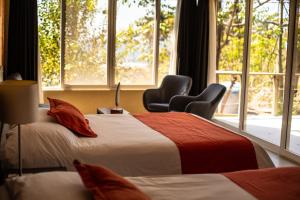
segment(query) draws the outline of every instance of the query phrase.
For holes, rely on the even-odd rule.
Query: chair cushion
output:
[[[148,105],[148,109],[153,112],[168,112],[169,110],[169,104],[167,103],[149,103]]]

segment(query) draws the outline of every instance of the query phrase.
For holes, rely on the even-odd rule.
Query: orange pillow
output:
[[[78,161],[76,159],[73,163],[75,167],[80,175],[83,182],[87,189],[91,191],[95,200],[104,200],[108,199],[113,200],[149,200],[151,199],[134,185],[122,177],[116,174],[110,170],[99,166],[95,166],[86,164],[82,164]]]
[[[57,122],[69,129],[82,136],[91,137],[97,137],[97,134],[90,128],[89,123],[89,122],[79,110],[74,106],[68,103],[61,100],[48,98],[50,105],[50,109],[47,114],[55,118]]]
[[[57,99],[53,99],[48,97],[49,98],[47,98],[50,104],[50,109],[53,108],[54,108],[60,105],[69,106],[71,107],[82,115],[83,115],[80,110],[73,105],[67,102]]]

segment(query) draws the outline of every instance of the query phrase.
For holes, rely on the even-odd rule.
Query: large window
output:
[[[108,2],[101,0],[97,1],[85,0],[86,1],[74,0],[67,0],[65,6],[65,14],[64,51],[64,85],[105,85],[107,82],[107,63],[106,59],[107,55],[107,33],[108,17],[107,13],[108,9]]]
[[[61,42],[61,33],[60,35],[61,25],[60,21],[61,17],[61,4],[60,0],[47,0],[49,1],[38,0],[38,17],[39,15],[38,22],[39,24],[38,29],[40,53],[40,59],[42,78],[42,83],[44,87],[56,86],[60,85],[60,77],[61,71],[60,67],[61,61],[60,55],[61,49],[60,40]]]
[[[238,128],[239,131],[248,135],[272,147],[274,151],[278,151],[286,153],[288,151],[300,155],[300,130],[299,125],[300,115],[299,90],[300,86],[299,81],[299,51],[300,42],[299,19],[299,10],[300,0],[291,1],[287,0],[218,0],[217,31],[217,68],[216,75],[217,81],[227,87],[227,91],[218,109],[218,113],[214,116],[221,121]]]
[[[281,0],[270,0],[263,4],[258,0],[254,0],[253,5],[253,11],[251,35],[250,55],[249,74],[247,96],[247,114],[245,124],[245,130],[254,135],[277,145],[280,144],[281,129],[283,109],[284,86],[286,67],[287,40],[288,34],[289,10],[289,2]]]
[[[173,46],[173,32],[175,13],[177,0],[166,1],[164,0],[105,0],[38,0],[39,28],[39,39],[42,77],[43,87],[51,87],[76,88],[89,87],[93,88],[98,86],[103,87],[110,87],[120,81],[123,86],[153,86],[158,84],[163,77],[169,73],[171,62],[171,54]]]
[[[115,80],[116,83],[120,81],[124,84],[141,85],[150,85],[155,83],[154,76],[153,56],[154,48],[154,43],[155,11],[155,7],[154,3],[130,4],[122,0],[117,0],[116,41],[116,57]],[[125,18],[129,13],[133,13]]]
[[[242,74],[243,59],[244,39],[245,10],[245,0],[235,1],[237,0],[225,0],[221,1],[218,1],[217,30],[217,78],[218,82],[226,86],[227,92],[217,112],[219,119],[236,127],[240,126],[239,125],[239,121],[240,93]]]
[[[294,61],[291,85],[292,90],[291,95],[291,99],[292,105],[290,106],[291,110],[291,122],[290,126],[289,133],[288,149],[294,153],[300,155],[300,125],[299,127],[300,121],[300,79],[299,81],[300,73],[300,0],[297,5],[298,9],[297,15],[296,32],[296,45],[294,48],[294,55],[295,61]]]
[[[173,55],[173,51],[174,41],[175,37],[173,33],[174,29],[175,18],[174,18],[176,10],[177,0],[161,0],[161,9],[160,28],[159,49],[158,80],[158,84],[160,84],[164,76],[170,73],[173,73],[169,70],[174,70],[170,68],[170,67],[172,63]]]

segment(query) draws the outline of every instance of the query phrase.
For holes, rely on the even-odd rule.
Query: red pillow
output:
[[[104,200],[108,199],[113,200],[149,200],[151,199],[134,185],[122,177],[116,174],[110,170],[99,166],[94,166],[86,164],[82,164],[78,161],[76,159],[73,164],[79,173],[84,184],[93,194],[94,200]]]
[[[53,108],[55,108],[60,105],[69,106],[76,110],[78,112],[82,115],[83,115],[80,110],[73,105],[67,102],[57,99],[53,99],[48,97],[49,98],[47,98],[50,104],[50,109]]]
[[[68,103],[61,100],[48,98],[48,99],[50,103],[50,109],[47,114],[55,118],[57,122],[73,131],[82,136],[91,137],[97,137],[97,134],[90,128],[89,123],[89,122],[79,110],[74,106]]]

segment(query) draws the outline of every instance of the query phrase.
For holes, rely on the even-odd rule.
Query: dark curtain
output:
[[[177,58],[177,74],[190,76],[193,80],[193,84],[189,95],[197,95],[203,91],[207,86],[208,60],[209,27],[209,0],[198,0],[198,4],[196,0],[183,0],[180,13],[179,31],[178,35]]]
[[[37,4],[37,0],[10,0],[9,17],[8,40],[7,66],[5,70],[5,77],[17,72],[21,74],[22,78],[26,80],[33,80],[37,81],[38,75],[38,37]]]

